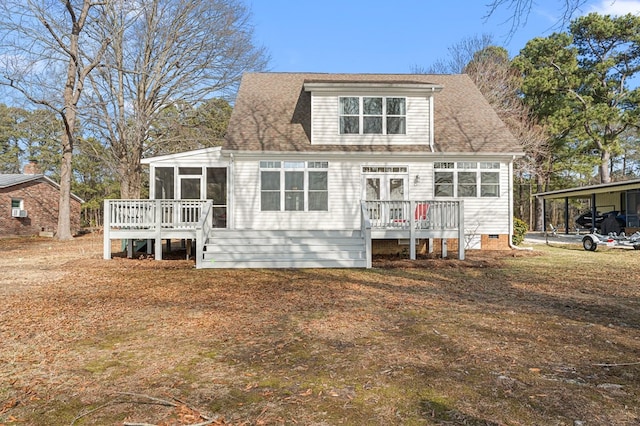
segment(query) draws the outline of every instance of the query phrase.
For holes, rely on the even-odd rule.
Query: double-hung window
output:
[[[340,134],[379,134],[383,135],[406,134],[406,98],[400,97],[339,97]]]
[[[434,163],[434,193],[436,197],[499,197],[500,191],[499,181],[500,175],[499,171],[500,167],[500,162],[463,162],[438,162]]]
[[[328,162],[324,161],[260,161],[261,195],[261,211],[328,211]]]

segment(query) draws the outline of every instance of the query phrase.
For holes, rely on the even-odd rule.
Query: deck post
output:
[[[134,240],[135,239],[131,238],[127,240],[127,258],[131,259],[133,258],[134,248]]]
[[[458,207],[458,260],[465,260],[465,244],[464,221],[464,201],[460,199]]]
[[[154,256],[155,260],[162,260],[162,216],[163,216],[161,200],[157,199],[154,204],[155,226],[155,252]]]
[[[366,257],[366,268],[371,270],[372,266],[372,247],[371,228],[370,223],[365,226],[364,232]]]
[[[415,218],[415,214],[414,214],[416,206],[415,207],[415,203],[412,199],[409,204],[409,210],[408,215],[409,213],[410,234],[409,238],[410,246],[410,260],[416,260],[416,241]]]
[[[110,231],[111,225],[109,200],[104,200],[103,221],[103,259],[107,260],[111,260],[111,246]]]

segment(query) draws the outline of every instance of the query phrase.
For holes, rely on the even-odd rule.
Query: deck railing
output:
[[[401,231],[401,234],[406,234],[409,240],[410,259],[416,259],[416,244],[419,238],[438,236],[441,240],[443,258],[447,255],[446,247],[447,235],[451,236],[452,232],[458,240],[458,253],[459,259],[463,260],[465,256],[463,243],[464,239],[463,201],[407,200],[395,200],[391,201],[373,200],[362,201],[362,219],[368,219],[372,231],[378,231],[385,235],[390,231]]]
[[[201,218],[203,206],[208,202],[205,200],[105,200],[105,209],[108,213],[109,223],[104,223],[112,228],[137,229],[171,228],[175,229],[186,228],[195,228]]]
[[[220,226],[226,227],[226,206],[217,206],[206,200],[105,200],[105,209],[104,258],[109,259],[111,255],[110,240],[113,236],[120,238],[155,238],[156,248],[156,258],[161,260],[161,239],[166,235],[175,235],[175,233],[193,232],[201,250],[211,229]],[[394,201],[368,200],[361,203],[361,228],[367,247],[367,266],[371,267],[371,247],[372,231],[407,231],[408,238],[412,241],[425,237],[425,232],[444,238],[454,230],[459,241],[464,241],[463,210],[462,201],[440,201],[428,200]],[[464,259],[464,244],[459,244],[459,258]],[[411,243],[411,258],[415,260],[415,244]],[[198,259],[202,260],[202,252],[197,252]],[[447,253],[443,245],[443,255]],[[221,217],[216,221],[216,214]]]
[[[460,201],[406,200],[383,201],[379,200],[366,200],[365,203],[372,229],[409,229],[413,225],[414,229],[435,230],[451,230],[460,228]]]

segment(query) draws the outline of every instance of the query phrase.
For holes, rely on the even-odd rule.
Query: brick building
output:
[[[49,178],[37,172],[37,163],[32,162],[25,166],[24,174],[0,174],[0,237],[15,236],[27,236],[38,235],[42,232],[50,232],[54,234],[57,230],[59,198],[60,196],[59,185]],[[71,193],[71,231],[76,234],[80,229],[80,211],[83,200]]]

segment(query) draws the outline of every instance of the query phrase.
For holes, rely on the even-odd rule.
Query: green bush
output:
[[[528,226],[527,223],[520,219],[514,217],[513,234],[512,238],[512,242],[514,245],[518,245],[522,243],[528,230]]]

